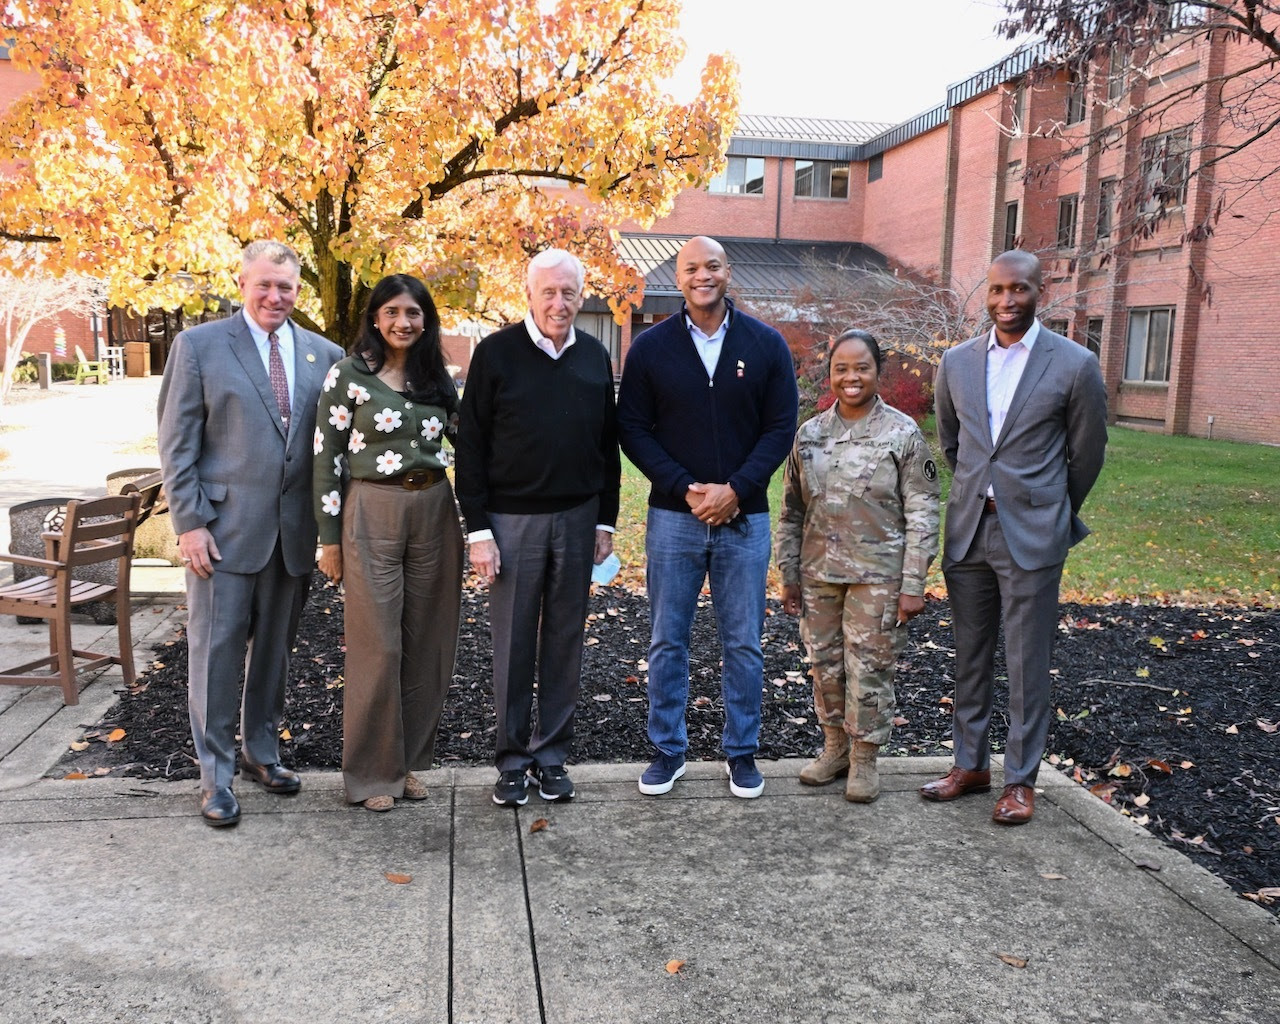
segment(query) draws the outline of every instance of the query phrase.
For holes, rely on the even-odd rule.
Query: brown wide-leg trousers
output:
[[[355,803],[377,795],[402,796],[407,771],[430,769],[438,725],[453,673],[458,633],[464,544],[451,488],[447,480],[419,492],[392,485],[352,480],[345,497],[342,547],[345,596],[346,665],[344,681],[343,772],[347,801]]]

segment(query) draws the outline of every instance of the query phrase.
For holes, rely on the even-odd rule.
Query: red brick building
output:
[[[1115,422],[1167,432],[1280,444],[1280,334],[1272,310],[1280,261],[1280,180],[1265,180],[1240,195],[1239,184],[1280,166],[1280,132],[1261,138],[1248,149],[1187,180],[1187,152],[1237,141],[1247,129],[1233,123],[1202,88],[1169,109],[1159,132],[1119,131],[1125,107],[1239,69],[1251,59],[1247,49],[1218,37],[1177,48],[1148,76],[1127,75],[1122,64],[1086,77],[1031,74],[1041,54],[1023,50],[949,88],[944,104],[885,131],[859,123],[745,117],[731,143],[727,171],[709,188],[680,195],[672,214],[649,230],[624,237],[624,253],[642,251],[641,236],[660,241],[672,251],[692,234],[710,234],[737,247],[751,242],[784,253],[814,243],[855,245],[865,268],[888,262],[930,275],[965,292],[980,282],[993,256],[1016,245],[1041,254],[1055,307],[1048,324],[1099,353]],[[646,300],[619,342],[622,353],[633,329],[671,312],[670,269],[637,261],[650,281]],[[1120,228],[1142,214],[1138,199],[1154,172],[1168,176],[1164,215],[1137,238]],[[1236,186],[1235,199],[1207,237],[1189,229],[1211,218],[1223,186]]]

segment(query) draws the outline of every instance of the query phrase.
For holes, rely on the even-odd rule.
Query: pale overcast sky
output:
[[[689,100],[697,86],[697,75],[709,52],[730,52],[739,60],[743,113],[889,122],[901,122],[944,101],[947,86],[978,72],[1013,50],[1018,42],[997,37],[995,26],[1005,14],[1000,0],[685,0],[680,29],[689,50],[670,88],[678,100]]]

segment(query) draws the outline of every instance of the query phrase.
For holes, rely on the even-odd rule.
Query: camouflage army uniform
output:
[[[777,561],[785,584],[800,584],[802,596],[801,631],[811,660],[816,712],[821,725],[842,726],[852,739],[881,745],[889,738],[895,702],[893,683],[897,661],[908,631],[896,625],[899,592],[923,596],[926,572],[938,548],[939,512],[938,473],[923,435],[912,419],[877,398],[865,418],[847,425],[834,407],[808,420],[800,428],[785,468],[784,494],[776,541]]]

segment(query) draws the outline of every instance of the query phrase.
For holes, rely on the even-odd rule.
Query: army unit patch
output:
[[[932,459],[928,459],[924,463],[922,472],[926,479],[933,480],[937,478],[938,474],[936,464]]]

